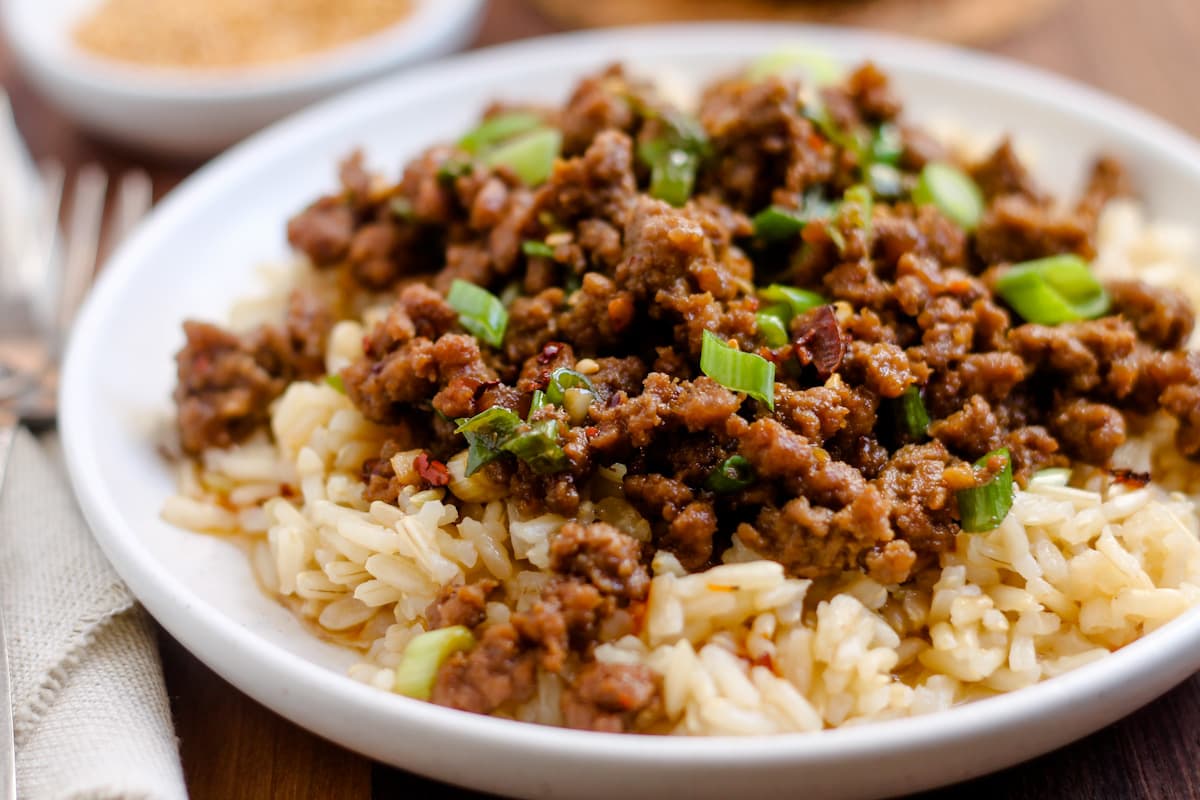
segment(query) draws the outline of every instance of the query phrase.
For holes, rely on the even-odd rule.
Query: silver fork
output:
[[[40,217],[44,232],[34,236],[21,257],[20,270],[25,278],[41,276],[39,289],[24,295],[26,313],[5,315],[25,322],[24,326],[10,323],[0,332],[0,498],[11,451],[20,423],[36,429],[52,426],[56,420],[58,364],[73,320],[94,277],[102,238],[111,246],[120,241],[149,209],[152,199],[150,176],[138,169],[123,174],[116,188],[112,210],[105,226],[105,214],[108,176],[98,165],[85,165],[74,178],[70,213],[65,223],[65,233],[60,235],[58,222],[63,188],[63,169],[55,163],[42,168],[43,204]],[[15,751],[7,646],[0,615],[0,706],[0,798],[16,798]]]

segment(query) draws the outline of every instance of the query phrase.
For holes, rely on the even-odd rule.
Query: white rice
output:
[[[1113,462],[1154,475],[1155,484],[1134,490],[1096,478],[1085,490],[1042,482],[1017,492],[1012,511],[996,531],[959,536],[935,580],[886,587],[859,573],[817,582],[793,579],[735,539],[723,565],[689,576],[669,552],[656,554],[646,618],[640,634],[598,646],[595,657],[606,662],[646,665],[660,676],[666,732],[691,735],[741,735],[813,730],[930,712],[1040,682],[1104,656],[1200,604],[1200,467],[1180,457],[1171,440],[1176,423],[1162,414],[1144,421]],[[364,652],[350,675],[387,691],[406,644],[425,628],[424,611],[445,584],[492,577],[504,584],[509,602],[488,604],[489,620],[504,621],[512,608],[527,608],[547,581],[548,541],[566,519],[551,513],[524,520],[482,476],[464,477],[464,455],[451,460],[451,492],[462,502],[463,517],[441,489],[405,488],[395,506],[363,501],[359,465],[378,452],[386,433],[363,418],[344,395],[323,384],[296,383],[275,403],[271,422],[274,444],[264,438],[224,451],[212,451],[182,468],[179,492],[162,511],[168,521],[192,529],[246,534],[253,543],[252,561],[262,585],[330,636]],[[1135,204],[1116,201],[1102,215],[1096,268],[1103,276],[1136,273],[1153,283],[1182,287],[1200,308],[1200,293],[1190,237],[1167,226],[1145,225]],[[617,492],[623,469],[603,470],[579,516],[610,521],[640,539],[649,540],[649,526]],[[535,699],[516,713],[518,719],[560,725],[561,678],[543,672]],[[328,366],[336,370],[356,354],[364,326],[341,322],[330,340]],[[411,474],[414,451],[392,459],[397,475]],[[296,499],[278,497],[280,484],[294,488]]]

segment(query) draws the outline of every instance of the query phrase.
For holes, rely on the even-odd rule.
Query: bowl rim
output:
[[[825,41],[903,62],[906,70],[934,75],[965,68],[981,90],[1020,94],[1029,101],[1066,108],[1072,115],[1108,128],[1120,127],[1147,149],[1162,151],[1200,186],[1200,144],[1175,127],[1127,103],[1076,82],[996,56],[900,36],[834,27],[740,23],[704,23],[643,26],[572,32],[482,49],[361,86],[306,109],[250,137],[191,176],[154,210],[147,224],[115,253],[82,311],[68,348],[60,394],[61,421],[71,483],[98,540],[136,594],[159,620],[182,607],[202,635],[180,624],[162,624],[185,645],[216,635],[255,661],[265,673],[283,676],[300,692],[321,692],[367,719],[401,721],[409,730],[433,729],[464,741],[553,756],[647,766],[704,763],[719,767],[816,763],[825,759],[922,750],[945,740],[974,738],[998,730],[1011,731],[1078,705],[1120,694],[1125,683],[1154,667],[1172,669],[1172,686],[1200,667],[1200,606],[1116,652],[1063,675],[1020,690],[930,714],[811,733],[745,737],[654,737],[650,747],[646,737],[561,729],[465,713],[384,692],[297,657],[274,643],[250,633],[188,588],[174,585],[130,532],[122,514],[97,477],[101,466],[87,436],[89,404],[87,376],[95,347],[122,292],[142,268],[143,256],[196,205],[201,205],[282,137],[312,142],[369,99],[387,95],[389,103],[409,103],[435,85],[441,91],[469,78],[476,65],[517,56],[541,63],[576,48],[599,48],[615,38],[678,49],[720,48],[722,37],[736,32],[739,41],[792,39],[819,44]],[[261,702],[294,719],[279,697],[251,689],[202,653],[196,655]]]
[[[367,35],[285,61],[205,71],[171,67],[143,67],[88,53],[73,43],[67,29],[76,19],[65,19],[52,36],[62,39],[62,54],[40,43],[40,37],[22,35],[25,29],[19,4],[33,0],[9,0],[0,3],[0,28],[21,64],[40,71],[59,83],[76,85],[79,89],[142,102],[186,101],[190,102],[251,101],[289,94],[321,92],[374,76],[394,67],[420,60],[437,52],[440,43],[473,35],[482,19],[485,0],[410,0],[412,8],[406,16]]]

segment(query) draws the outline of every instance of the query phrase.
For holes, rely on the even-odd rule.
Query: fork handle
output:
[[[0,798],[17,799],[15,764],[15,735],[13,723],[13,707],[9,672],[8,651],[3,619],[3,609],[0,607]],[[0,407],[0,499],[2,499],[5,476],[18,429],[18,419],[10,412]]]

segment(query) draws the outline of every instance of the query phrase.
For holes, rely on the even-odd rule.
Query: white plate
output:
[[[174,529],[157,516],[173,480],[155,453],[151,430],[171,412],[172,355],[182,342],[178,324],[186,315],[222,319],[234,298],[255,290],[255,264],[285,255],[284,219],[333,183],[336,159],[363,144],[372,162],[394,173],[402,159],[465,128],[487,100],[497,96],[558,101],[582,73],[617,58],[640,68],[708,77],[782,44],[802,40],[847,61],[872,56],[894,75],[914,117],[953,116],[980,130],[1016,128],[1038,148],[1047,181],[1062,186],[1099,150],[1115,152],[1128,162],[1152,212],[1200,228],[1200,149],[1188,138],[1136,110],[1051,76],[976,54],[881,36],[797,27],[724,25],[617,30],[555,37],[472,54],[373,85],[314,108],[248,141],[197,174],[171,196],[111,261],[79,322],[65,366],[61,419],[71,477],[85,512],[109,558],[153,615],[181,642],[221,675],[257,700],[313,731],[384,762],[477,789],[530,797],[656,798],[682,790],[695,799],[763,794],[856,797],[906,792],[967,778],[1048,751],[1123,716],[1178,683],[1200,667],[1200,609],[1109,657],[1041,685],[934,715],[811,734],[748,740],[618,736],[559,730],[456,712],[359,685],[342,674],[353,656],[313,639],[289,613],[258,592],[241,551],[217,538]]]
[[[409,64],[441,56],[459,49],[476,34],[483,6],[482,0],[414,0],[410,15],[372,35],[323,52],[276,65],[203,73],[177,69],[151,70],[96,57],[75,46],[70,33],[75,23],[100,0],[5,0],[0,3],[0,22],[25,75],[52,101],[93,131],[152,150],[173,155],[207,156],[278,119],[331,94]]]

